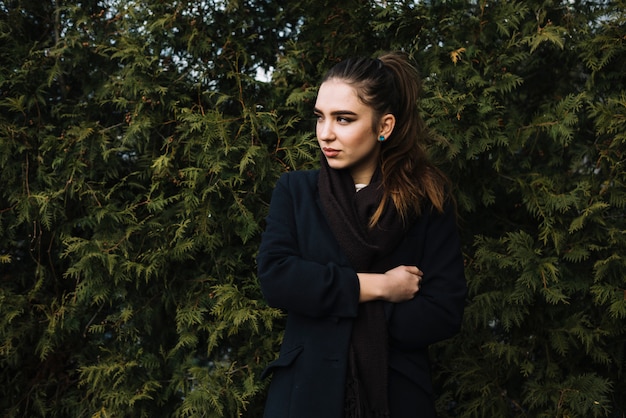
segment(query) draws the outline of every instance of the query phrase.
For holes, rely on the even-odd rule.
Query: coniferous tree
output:
[[[334,2],[250,0],[242,1],[89,1],[73,6],[60,1],[0,1],[0,409],[6,417],[61,416],[260,416],[266,382],[259,378],[264,365],[274,357],[280,340],[281,313],[265,306],[256,282],[254,259],[271,188],[283,170],[316,167],[317,153],[310,121],[317,80],[335,61],[350,55],[370,55],[380,50],[403,49],[415,60],[424,80],[423,113],[437,138],[429,150],[451,176],[456,186],[471,292],[461,335],[432,349],[440,416],[619,417],[624,414],[624,320],[626,316],[625,211],[626,54],[624,1],[364,1]],[[258,79],[267,72],[272,82]]]
[[[246,411],[255,416],[251,401],[263,386],[258,377],[261,368],[273,355],[277,336],[269,332],[278,313],[264,306],[256,282],[254,259],[266,197],[281,166],[274,163],[282,157],[262,143],[290,137],[270,109],[262,108],[269,86],[254,79],[257,69],[272,62],[284,20],[276,19],[278,4],[258,1],[249,3],[195,2],[140,4],[122,1],[66,6],[52,2],[27,2],[3,5],[2,129],[2,265],[2,410],[11,416],[234,416]]]

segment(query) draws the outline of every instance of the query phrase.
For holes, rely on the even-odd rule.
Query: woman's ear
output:
[[[378,135],[387,138],[391,135],[394,129],[396,120],[394,115],[390,113],[383,115],[380,122],[380,126]]]

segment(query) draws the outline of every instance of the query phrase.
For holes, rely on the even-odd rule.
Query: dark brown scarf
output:
[[[323,155],[318,185],[323,209],[335,238],[357,272],[382,273],[394,267],[390,263],[387,257],[400,242],[406,229],[392,202],[389,202],[378,224],[373,228],[368,227],[370,218],[377,208],[382,197],[381,170],[377,170],[368,186],[357,192],[352,178],[348,170],[336,170],[329,167]],[[383,301],[374,301],[361,304],[353,327],[349,357],[345,405],[345,418],[389,417],[387,393],[388,375],[388,334]]]

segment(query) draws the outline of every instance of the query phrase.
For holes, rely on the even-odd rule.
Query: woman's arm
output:
[[[333,249],[331,244],[335,242],[315,201],[315,189],[300,177],[283,175],[279,180],[274,190],[257,259],[261,289],[269,305],[288,311],[312,317],[356,317],[358,308],[360,291],[360,285],[356,272],[350,267],[339,263],[338,249]]]
[[[407,266],[401,265],[382,274],[370,273],[358,273],[360,288],[360,302],[366,302],[374,300],[383,300],[391,302],[402,302],[410,300],[417,294],[423,273],[420,269],[415,266]]]
[[[449,338],[458,332],[461,325],[467,289],[464,271],[464,264],[458,232],[455,212],[452,205],[448,205],[443,215],[435,212],[426,214],[418,232],[420,244],[415,246],[422,248],[418,261],[419,267],[424,273],[423,280],[418,295],[413,299],[395,305],[389,323],[390,337],[398,347],[409,349],[423,348],[438,341]]]

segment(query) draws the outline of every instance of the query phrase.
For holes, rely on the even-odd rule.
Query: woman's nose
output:
[[[318,139],[326,141],[334,139],[334,135],[331,124],[326,121],[318,121],[317,126],[317,133]]]

